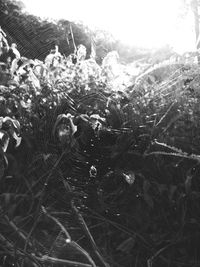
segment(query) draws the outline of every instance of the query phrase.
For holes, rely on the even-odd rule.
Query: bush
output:
[[[199,139],[198,135],[199,125],[199,71],[197,66],[184,63],[174,64],[167,62],[152,67],[137,77],[118,79],[118,74],[124,77],[125,69],[114,60],[115,68],[112,68],[112,62],[104,60],[104,64],[100,67],[93,58],[85,59],[82,46],[79,50],[67,58],[54,49],[45,62],[21,58],[22,62],[16,65],[14,71],[8,68],[7,72],[10,78],[1,82],[0,91],[0,147],[1,213],[0,226],[1,266],[8,266],[84,266],[193,266],[198,262],[199,214]]]

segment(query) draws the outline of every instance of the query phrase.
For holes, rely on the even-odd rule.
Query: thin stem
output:
[[[47,216],[53,220],[65,234],[67,238],[66,242],[68,242],[66,243],[73,247],[87,258],[88,261],[90,262],[92,267],[96,267],[96,264],[95,263],[87,252],[80,246],[75,242],[71,240],[71,237],[69,233],[66,229],[62,224],[62,223],[59,222],[58,219],[57,219],[48,213],[44,207],[42,205],[42,210],[46,216]]]
[[[98,248],[95,242],[93,237],[92,236],[88,227],[87,226],[83,217],[78,210],[75,205],[73,200],[71,200],[71,206],[74,213],[77,219],[80,224],[81,227],[88,238],[90,242],[95,253],[99,259],[103,264],[105,267],[109,267],[109,264],[105,261]],[[72,190],[69,184],[69,183],[66,182],[66,180],[63,180],[64,187],[66,188],[67,192],[72,192]]]
[[[63,264],[64,266],[69,265],[77,267],[90,267],[93,265],[78,262],[74,261],[67,260],[63,259],[59,259],[57,258],[51,257],[44,255],[42,258],[34,256],[38,261],[46,263],[50,263],[55,264],[55,263],[59,264]]]
[[[78,51],[77,50],[75,43],[74,37],[71,24],[70,22],[70,31],[71,35],[74,48],[74,52]]]
[[[104,259],[100,253],[98,248],[95,242],[93,237],[90,232],[89,228],[87,226],[83,217],[79,212],[75,205],[74,204],[72,200],[72,208],[81,226],[81,227],[86,234],[86,235],[90,241],[91,244],[93,248],[95,253],[99,259],[104,265],[105,267],[109,267],[109,265]]]
[[[7,215],[4,215],[4,218],[9,225],[10,225],[13,230],[14,228],[15,233],[16,231],[20,237],[26,242],[27,240],[26,234],[25,236],[24,233],[18,228],[14,222],[9,219]],[[32,246],[32,245],[30,241],[28,241],[28,244],[31,248]]]
[[[71,237],[67,230],[66,229],[58,220],[59,219],[57,219],[48,213],[44,207],[42,205],[42,210],[46,216],[50,218],[59,226],[62,231],[63,232],[64,232],[67,238],[68,242],[71,242]]]

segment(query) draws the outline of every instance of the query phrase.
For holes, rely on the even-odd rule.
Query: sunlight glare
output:
[[[191,16],[182,27],[178,27],[178,16],[180,12],[181,0],[122,0],[124,1],[104,0],[99,1],[91,0],[76,0],[72,1],[60,0],[53,1],[45,0],[40,1],[38,0],[23,0],[27,11],[41,17],[51,17],[55,19],[63,18],[69,20],[82,21],[93,28],[98,27],[109,31],[117,38],[128,44],[133,45],[141,46],[149,48],[154,47],[154,48],[169,44],[181,52],[194,49],[194,34],[192,30]]]

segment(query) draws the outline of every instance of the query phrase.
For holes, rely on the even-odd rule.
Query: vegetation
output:
[[[0,214],[0,266],[79,266],[83,267],[96,266],[148,266],[178,267],[183,266],[199,266],[200,208],[200,163],[199,117],[200,115],[199,68],[194,60],[196,55],[186,55],[180,58],[175,57],[167,60],[138,62],[135,66],[135,76],[131,71],[134,66],[120,64],[117,52],[110,52],[104,58],[101,65],[96,63],[95,53],[83,45],[75,44],[75,48],[69,56],[59,51],[57,46],[41,60],[23,55],[23,49],[19,53],[11,43],[2,26],[0,33],[0,55],[6,59],[0,65]]]
[[[9,43],[16,43],[21,54],[25,57],[35,59],[44,60],[54,45],[59,45],[60,52],[67,56],[74,52],[74,48],[73,39],[74,39],[76,46],[83,44],[87,49],[87,58],[89,57],[93,44],[95,47],[97,63],[101,64],[103,59],[107,53],[112,51],[117,50],[123,63],[129,63],[139,59],[149,59],[152,52],[147,49],[129,46],[118,40],[115,40],[110,33],[100,29],[93,31],[81,23],[76,23],[65,20],[56,21],[48,19],[45,20],[24,12],[22,12],[23,5],[20,1],[12,0],[0,0],[0,24],[3,28],[7,36]],[[159,58],[161,53],[163,58],[164,60],[172,53],[172,49],[169,47],[163,47],[159,53]],[[156,55],[152,55],[155,61],[158,55],[156,51]]]

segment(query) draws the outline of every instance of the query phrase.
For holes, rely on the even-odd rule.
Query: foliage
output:
[[[200,144],[199,135],[199,67],[195,64],[187,64],[185,57],[178,62],[169,61],[140,70],[138,76],[129,75],[127,66],[119,64],[117,52],[109,53],[99,66],[93,58],[86,58],[84,46],[78,46],[76,51],[68,57],[59,52],[57,47],[42,61],[36,59],[16,58],[16,65],[4,63],[0,72],[8,78],[1,80],[0,91],[0,147],[1,151],[0,178],[1,217],[0,222],[0,260],[2,266],[83,266],[199,266],[199,177]]]
[[[59,45],[62,53],[68,55],[72,53],[74,49],[71,38],[70,33],[70,25],[71,25],[76,43],[76,45],[82,44],[89,48],[91,44],[90,37],[87,33],[88,33],[89,29],[84,25],[72,22],[65,20],[61,20],[57,22],[49,19],[42,19],[30,14],[24,13],[22,4],[20,1],[0,0],[0,24],[3,28],[5,32],[10,43],[16,43],[20,52],[26,57],[31,58],[37,58],[43,60],[55,44]]]
[[[20,52],[24,57],[43,60],[47,56],[53,45],[59,45],[61,53],[67,56],[74,52],[74,45],[72,40],[71,29],[72,29],[74,40],[76,46],[83,44],[87,49],[87,58],[89,58],[92,48],[95,47],[96,57],[96,62],[100,65],[106,54],[114,50],[118,51],[120,58],[123,63],[130,63],[136,60],[147,60],[151,57],[153,59],[154,63],[159,60],[161,60],[169,54],[171,55],[174,53],[170,47],[162,47],[158,54],[157,52],[151,56],[152,52],[146,48],[128,46],[121,41],[114,38],[110,33],[100,29],[91,30],[87,25],[80,22],[79,23],[62,19],[58,21],[50,19],[43,19],[24,12],[24,7],[22,1],[6,0],[0,0],[0,24],[3,28],[7,36],[9,43],[16,43]],[[1,56],[0,59],[2,61]]]

